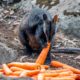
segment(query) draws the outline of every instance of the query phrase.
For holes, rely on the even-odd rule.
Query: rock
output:
[[[71,37],[71,36],[74,37],[79,38],[80,40],[80,4],[79,6],[80,1],[76,0],[68,0],[70,1],[64,0],[60,0],[60,3],[57,5],[52,7],[49,11],[52,15],[53,16],[57,14],[59,16],[59,20],[58,27],[62,30],[64,34]]]
[[[17,51],[12,49],[13,48],[9,48],[6,44],[0,42],[0,63],[7,63],[12,61],[16,59],[18,55]]]
[[[52,2],[50,4],[52,5],[56,2]]]
[[[9,14],[9,11],[8,10],[4,10],[3,14],[4,13],[5,14]]]
[[[10,12],[10,15],[14,14],[14,11],[12,9]]]
[[[70,36],[71,34],[73,37],[80,38],[80,17],[75,17],[77,18],[73,17],[67,17],[64,19],[65,20],[61,22],[61,26],[63,26],[61,28],[62,30],[65,34]]]
[[[80,55],[79,54],[76,58],[75,56],[75,59],[79,59],[80,61]]]

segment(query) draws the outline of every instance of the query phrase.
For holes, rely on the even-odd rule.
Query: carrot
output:
[[[8,75],[12,73],[12,72],[6,64],[2,64],[3,69],[5,74]]]
[[[63,64],[61,62],[57,61],[51,61],[51,66],[56,67],[63,67]]]
[[[59,73],[43,73],[44,77],[55,77],[59,75]]]
[[[47,65],[41,65],[41,67],[45,68],[43,69],[48,69],[50,67]]]
[[[39,73],[38,76],[38,80],[46,80],[45,77],[55,77],[59,75],[58,73]]]
[[[74,78],[70,77],[66,76],[68,77],[46,77],[45,80],[76,80]]]
[[[26,70],[25,70],[20,73],[20,77],[26,77],[27,76],[27,72],[30,72]]]
[[[76,80],[80,80],[80,74],[76,74],[77,76]]]
[[[52,72],[56,73],[54,72],[58,73],[70,71],[72,70],[66,69],[58,69],[56,70],[46,70],[46,72],[51,72],[54,73]]]
[[[11,66],[19,67],[23,65],[23,63],[19,62],[10,62],[12,63],[8,63],[8,67],[13,67]]]
[[[66,66],[63,66],[63,68],[70,69],[72,71],[77,74],[80,74],[80,70],[68,65],[64,65]]]
[[[44,75],[44,76],[48,77],[52,77],[59,76],[60,77],[65,76],[69,76],[75,74],[71,71],[66,69],[63,69],[59,70],[48,70],[43,73]]]
[[[40,64],[34,63],[25,62],[27,63],[14,62],[11,62],[13,63],[9,63],[8,66],[10,67],[15,66],[13,67],[18,67],[24,69],[31,70],[38,69],[40,66]]]
[[[51,65],[57,67],[62,67],[66,69],[68,69],[72,71],[77,74],[80,74],[80,70],[68,65],[60,62],[58,61],[51,61]]]
[[[24,71],[20,74],[20,77],[24,77],[29,76],[30,77],[34,75],[37,75],[40,71],[41,70],[37,70],[27,71],[26,70]]]
[[[54,73],[54,71],[59,73],[63,72],[67,72],[72,70],[66,69],[59,69],[57,70],[52,70]]]
[[[60,78],[62,75],[62,77],[67,76],[73,75],[73,72],[71,71],[65,71],[67,72],[63,72],[59,73]]]
[[[44,48],[43,49],[38,57],[36,61],[36,63],[38,63],[42,65],[43,65],[45,61],[50,48],[50,43],[48,41],[48,46]]]
[[[41,69],[40,72],[42,73],[46,71],[47,68],[48,70],[49,66],[47,65],[41,65]]]
[[[40,73],[41,74],[38,74],[37,80],[45,80],[45,79],[44,75]]]
[[[0,72],[4,72],[4,70],[2,69],[0,69]]]
[[[16,71],[11,74],[11,75],[15,76],[19,76],[22,72],[23,71]]]
[[[41,66],[40,73],[44,73],[46,70],[43,66]]]
[[[11,67],[10,70],[14,72],[17,71],[21,71],[26,70],[18,67]]]
[[[36,75],[41,71],[39,70],[34,70],[29,72],[28,71],[27,76],[31,76],[30,77],[34,75]]]

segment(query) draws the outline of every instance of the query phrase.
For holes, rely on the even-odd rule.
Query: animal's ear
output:
[[[55,23],[58,22],[58,15],[55,15],[53,19],[54,24]]]
[[[47,20],[47,15],[45,14],[43,14],[43,19],[46,20]]]

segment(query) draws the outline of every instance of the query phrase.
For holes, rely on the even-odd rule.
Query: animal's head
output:
[[[56,15],[51,19],[50,20],[46,14],[43,14],[43,19],[44,21],[43,26],[43,30],[46,36],[47,41],[51,41],[52,37],[55,35],[56,29],[56,24],[58,21],[58,16]]]
[[[58,22],[58,17],[56,14],[53,19],[50,14],[48,12],[41,9],[36,9],[32,10],[31,14],[29,16],[29,20],[28,21],[29,25],[32,30],[33,33],[35,34],[37,30],[37,36],[39,32],[39,37],[42,33],[43,32],[44,33],[46,38],[46,42],[49,41],[51,41],[53,34],[54,36],[56,25],[57,20]]]

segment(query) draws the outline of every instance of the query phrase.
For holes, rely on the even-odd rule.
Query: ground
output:
[[[18,34],[18,30],[20,22],[24,14],[21,10],[19,10],[16,12],[17,11],[1,8],[0,7],[0,11],[1,9],[2,11],[1,15],[2,14],[0,17],[2,16],[4,17],[0,19],[0,46],[2,46],[5,48],[3,49],[0,47],[0,51],[1,49],[0,53],[2,61],[0,61],[1,65],[2,63],[6,63],[14,61],[23,61],[23,62],[27,61],[31,62],[35,62],[36,58],[37,58],[36,54],[32,55],[31,57],[27,57],[27,56],[28,55],[24,54],[23,49],[23,47],[19,41]],[[80,53],[73,53],[75,54],[71,53],[50,53],[52,54],[52,58],[53,60],[57,60],[70,65],[79,69],[80,69]],[[74,38],[73,35],[71,39],[71,36],[66,35],[60,30],[59,30],[55,37],[55,45],[57,45],[61,44],[60,48],[61,47],[80,47],[80,42],[79,38]],[[4,55],[2,58],[3,53],[2,49],[3,51],[4,49]],[[7,52],[5,51],[9,51],[9,55]],[[13,59],[9,59],[9,57],[11,58]],[[11,57],[10,55],[11,52]]]

